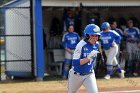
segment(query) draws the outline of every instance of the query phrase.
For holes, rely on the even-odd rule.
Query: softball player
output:
[[[65,60],[63,72],[63,79],[67,79],[68,75],[69,69],[72,63],[72,57],[74,50],[76,46],[80,40],[80,36],[75,32],[74,33],[74,29],[73,25],[69,25],[68,28],[68,32],[63,35],[63,39],[62,40],[63,46],[65,49]]]
[[[101,28],[103,31],[102,30],[100,38],[101,40],[101,45],[102,45],[106,55],[107,59],[106,65],[107,69],[107,73],[105,77],[103,78],[107,79],[111,79],[110,78],[112,74],[113,66],[115,66],[115,67],[119,73],[119,74],[121,78],[124,78],[124,70],[121,69],[120,66],[117,61],[116,56],[118,52],[118,45],[116,44],[119,44],[121,39],[120,35],[115,31],[114,30],[110,30],[110,24],[107,22],[103,22],[101,26]]]
[[[99,46],[97,42],[97,41],[99,37],[97,36],[100,35],[100,29],[97,25],[93,24],[90,24],[86,26],[85,31],[84,29],[85,38],[78,43],[74,52],[72,63],[72,67],[69,72],[68,87],[68,93],[77,93],[81,85],[83,84],[86,88],[88,92],[89,93],[98,93],[97,84],[96,85],[96,80],[93,68],[96,58],[98,51],[98,46]]]
[[[137,50],[138,52],[138,47],[137,43],[139,38],[139,29],[135,27],[133,27],[133,20],[128,20],[127,25],[128,23],[128,29],[127,27],[124,31],[124,34],[126,38],[126,49],[127,51],[129,56],[128,61],[128,65],[127,63],[128,69],[127,68],[128,72],[132,72],[132,67],[133,69],[132,64],[133,64],[132,59],[132,54],[136,52]]]
[[[123,51],[124,51],[122,47],[123,42],[124,44],[123,37],[124,36],[122,30],[121,29],[117,27],[117,21],[113,20],[114,21],[110,22],[111,30],[113,30],[117,32],[121,37],[121,41],[119,45],[118,43],[118,50],[117,57],[116,55],[117,60],[122,68],[126,67],[125,66],[125,59],[121,56],[120,55],[120,51]],[[121,53],[122,53],[123,52],[121,52]],[[119,61],[120,61],[120,62],[119,63]]]

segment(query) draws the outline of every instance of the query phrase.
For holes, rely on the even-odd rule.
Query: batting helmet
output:
[[[100,29],[97,25],[93,24],[90,24],[86,26],[84,32],[85,35],[100,35]]]
[[[104,30],[108,28],[110,28],[110,24],[107,22],[103,22],[101,26],[101,29]]]

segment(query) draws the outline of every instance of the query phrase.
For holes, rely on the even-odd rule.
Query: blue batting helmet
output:
[[[85,36],[86,34],[89,35],[100,35],[100,29],[97,25],[93,24],[90,24],[86,26],[84,32]]]
[[[101,26],[101,29],[104,30],[108,28],[110,28],[110,24],[107,22],[103,22]]]

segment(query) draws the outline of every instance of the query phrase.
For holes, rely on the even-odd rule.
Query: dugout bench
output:
[[[64,49],[48,49],[47,52],[47,56],[48,54],[47,59],[47,68],[48,72],[47,70],[48,74],[53,75],[62,75],[62,70],[63,64],[65,57],[65,53]]]

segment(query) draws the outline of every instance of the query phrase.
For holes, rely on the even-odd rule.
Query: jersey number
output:
[[[71,44],[75,44],[77,42],[75,40],[71,40]]]
[[[104,45],[105,44],[108,44],[108,40],[103,40]]]
[[[87,65],[91,65],[92,61],[87,63],[89,64]]]

